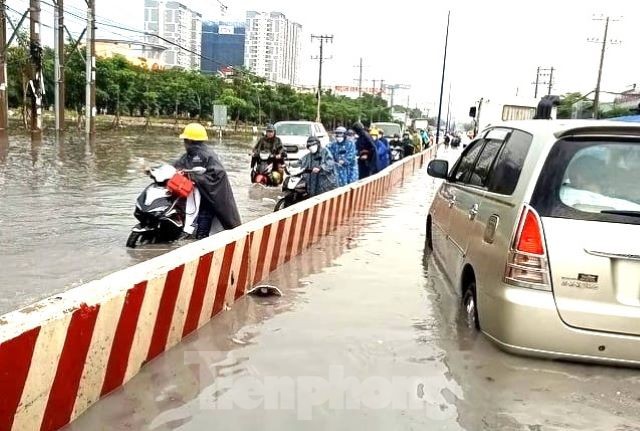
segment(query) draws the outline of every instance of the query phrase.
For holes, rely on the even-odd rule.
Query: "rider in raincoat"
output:
[[[338,182],[335,171],[335,163],[332,155],[328,148],[322,147],[320,141],[317,137],[312,136],[307,139],[307,146],[309,153],[303,156],[300,160],[300,168],[306,172],[307,191],[311,197],[321,194],[334,189],[338,186]]]
[[[361,122],[356,122],[352,128],[358,136],[356,143],[356,149],[358,156],[358,160],[359,178],[362,179],[374,174],[378,172],[376,147],[374,141],[365,129]]]
[[[380,138],[379,130],[373,129],[370,132],[371,138],[375,141],[377,156],[377,167],[379,172],[389,166],[390,162],[390,153],[389,148],[384,138]]]
[[[193,177],[201,197],[198,209],[196,239],[208,237],[216,219],[223,229],[233,229],[242,223],[227,174],[218,156],[211,148],[206,145],[208,138],[206,130],[201,124],[192,123],[186,126],[180,137],[184,142],[186,152],[174,165],[178,170],[185,169],[191,169],[195,167],[206,167],[206,172],[202,175],[197,175]]]
[[[354,182],[358,180],[359,176],[358,172],[357,155],[354,141],[350,139],[346,136],[346,128],[342,127],[338,127],[335,131],[335,139],[328,147],[336,163],[336,171],[338,179],[338,186],[341,187]]]

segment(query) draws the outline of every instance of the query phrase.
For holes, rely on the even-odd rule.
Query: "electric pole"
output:
[[[0,0],[0,133],[6,133],[8,126],[8,117],[7,76],[6,52],[7,46],[6,42],[7,34],[6,24],[7,22],[5,0]]]
[[[359,68],[359,75],[357,80],[358,84],[358,97],[361,97],[362,95],[363,72],[363,58],[361,57],[359,61],[359,66],[354,66]]]
[[[553,88],[554,83],[553,78],[553,74],[556,69],[554,67],[546,68],[538,67],[536,74],[536,79],[533,83],[535,86],[534,94],[534,98],[537,99],[539,92],[539,87],[542,85],[546,85],[548,90],[548,94],[550,95]],[[541,78],[546,78],[544,77],[548,77],[548,81],[541,80]]]
[[[609,25],[611,21],[616,21],[620,20],[609,16],[604,17],[594,18],[595,22],[605,20],[604,35],[601,40],[597,38],[591,38],[587,40],[590,42],[602,44],[597,79],[595,91],[593,109],[593,118],[598,120],[599,116],[600,95],[601,89],[601,83],[604,61],[607,44],[618,44],[621,42],[617,40],[608,40]]]
[[[86,49],[86,90],[85,113],[85,129],[86,135],[90,137],[95,134],[95,72],[96,68],[95,59],[95,0],[86,0],[87,6]]]
[[[65,117],[65,92],[64,81],[65,77],[64,66],[65,63],[64,58],[65,54],[64,49],[65,44],[64,39],[64,0],[54,0],[54,42],[55,60],[54,69],[55,91],[55,129],[57,133],[64,129]]]
[[[442,74],[440,92],[439,102],[437,123],[436,128],[436,148],[439,143],[440,129],[441,118],[442,112],[442,103],[444,88],[445,77],[448,42],[449,31],[450,21],[450,12],[449,10],[447,17],[446,37],[445,38],[444,54],[442,70]]]
[[[390,106],[393,112],[394,101],[395,97],[395,91],[401,89],[408,89],[412,88],[408,85],[402,84],[387,84],[384,88],[389,91],[390,97]],[[407,102],[407,106],[408,108],[408,104]]]
[[[319,61],[319,74],[318,79],[317,102],[317,112],[316,121],[321,123],[321,106],[322,84],[322,73],[323,63],[325,59],[324,56],[324,41],[333,42],[333,35],[311,35],[312,42],[315,39],[319,39],[320,43],[319,50],[319,55],[317,58]]]
[[[32,135],[40,135],[42,127],[42,97],[44,90],[42,70],[42,55],[43,51],[41,45],[40,0],[30,0],[30,49],[31,71],[31,78],[29,84],[29,88],[31,99],[31,131]]]

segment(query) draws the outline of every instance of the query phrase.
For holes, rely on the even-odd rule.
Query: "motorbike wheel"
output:
[[[287,207],[288,205],[287,199],[285,198],[281,198],[276,204],[275,209],[274,207],[274,212],[276,212]]]
[[[137,245],[139,238],[143,235],[139,232],[131,232],[126,242],[126,247],[131,248],[135,248]]]

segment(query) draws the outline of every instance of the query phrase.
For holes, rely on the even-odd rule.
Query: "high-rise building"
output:
[[[287,19],[284,14],[277,12],[264,12],[248,11],[246,15],[246,36],[244,60],[245,67],[257,75],[276,82],[293,85],[297,85],[300,60],[300,41],[302,26]]]
[[[203,57],[201,65],[202,72],[207,73],[214,73],[222,70],[227,67],[238,67],[244,65],[245,47],[245,23],[229,22],[204,22],[202,28],[202,53]]]
[[[201,44],[202,18],[201,14],[191,10],[181,3],[177,1],[151,0],[145,0],[145,10],[144,19],[145,31],[157,35],[171,43],[151,35],[145,36],[146,42],[163,45],[168,48],[163,54],[163,61],[166,67],[178,67],[186,69],[200,69],[201,57]]]

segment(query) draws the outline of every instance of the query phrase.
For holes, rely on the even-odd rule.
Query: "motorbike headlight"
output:
[[[169,208],[168,206],[162,206],[160,207],[154,208],[149,211],[151,212],[162,212]]]

